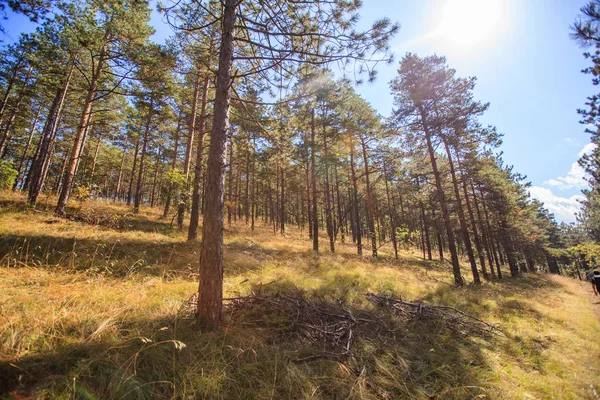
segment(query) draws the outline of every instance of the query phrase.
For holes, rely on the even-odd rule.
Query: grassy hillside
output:
[[[597,312],[600,300],[592,297],[589,285],[565,277],[530,274],[458,289],[451,286],[452,278],[448,264],[422,261],[415,252],[404,250],[398,263],[384,246],[378,261],[355,255],[352,244],[337,244],[338,254],[313,255],[307,235],[295,230],[281,237],[262,225],[253,233],[242,223],[226,228],[225,264],[227,308],[227,323],[222,331],[205,331],[195,325],[188,301],[197,288],[198,243],[185,243],[185,235],[160,218],[160,210],[144,210],[136,217],[126,207],[95,201],[70,210],[71,220],[54,218],[49,209],[28,210],[21,196],[5,193],[0,196],[0,393],[5,398],[148,399],[152,398],[293,399],[343,398],[360,399],[497,398],[508,399],[563,398],[568,399],[597,398],[600,391],[600,325]],[[449,319],[431,317],[423,307],[412,311],[377,306],[366,296],[367,292],[423,304],[449,306],[500,328],[490,332],[458,324],[452,309],[435,309]],[[464,317],[481,327],[477,320]]]

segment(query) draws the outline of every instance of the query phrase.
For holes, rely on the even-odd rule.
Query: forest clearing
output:
[[[0,0],[0,399],[600,399],[600,133],[600,69],[600,0],[557,0],[541,6],[517,0],[63,0]]]
[[[228,226],[225,236],[225,297],[285,294],[325,305],[338,314],[349,309],[355,316],[372,314],[384,319],[388,331],[358,331],[351,339],[348,351],[340,351],[298,321],[298,315],[281,312],[272,305],[258,304],[255,309],[226,316],[222,331],[205,331],[185,312],[188,299],[197,289],[197,247],[185,241],[185,235],[162,218],[160,210],[146,209],[135,217],[128,208],[101,201],[90,201],[71,215],[110,215],[127,221],[126,229],[115,229],[91,223],[58,219],[42,204],[39,211],[28,210],[23,196],[1,195],[0,233],[0,302],[2,309],[0,332],[0,391],[10,398],[21,396],[36,398],[363,398],[507,398],[593,398],[600,383],[598,298],[593,298],[589,284],[571,278],[537,273],[455,289],[450,264],[424,260],[415,250],[403,250],[397,262],[390,244],[381,248],[378,261],[355,255],[351,243],[339,244],[336,254],[312,255],[309,239],[293,228],[283,237],[274,235],[270,226],[257,226],[254,233],[243,223]],[[400,318],[373,305],[366,296],[368,292],[429,305],[449,305],[498,327],[507,333],[474,334],[454,331],[437,318]]]

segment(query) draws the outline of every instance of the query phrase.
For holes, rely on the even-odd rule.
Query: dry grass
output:
[[[511,338],[464,338],[432,320],[403,323],[395,337],[384,339],[364,335],[353,340],[352,357],[297,363],[291,361],[324,351],[319,345],[277,333],[292,326],[292,316],[270,314],[268,307],[261,311],[269,326],[256,326],[241,318],[229,320],[221,332],[204,332],[191,321],[176,318],[179,308],[197,288],[197,243],[185,243],[185,235],[160,218],[160,210],[143,209],[138,217],[124,206],[92,201],[82,206],[94,213],[110,213],[127,224],[125,230],[56,218],[49,212],[28,210],[19,194],[0,194],[0,392],[4,397],[118,399],[125,398],[287,398],[294,399],[327,398],[385,399],[398,398],[536,398],[593,399],[600,386],[600,343],[597,339],[600,327],[588,286],[562,276],[532,275],[460,289],[452,288],[450,270],[438,262],[423,262],[415,252],[404,251],[399,262],[392,260],[390,249],[384,247],[378,260],[355,256],[352,244],[338,244],[335,256],[324,250],[319,257],[312,254],[307,237],[293,230],[284,237],[274,235],[267,226],[251,233],[243,224],[226,228],[226,296],[246,295],[251,292],[302,291],[303,295],[320,303],[368,312],[376,311],[364,295],[368,291],[426,303],[449,305],[501,326],[510,333]]]

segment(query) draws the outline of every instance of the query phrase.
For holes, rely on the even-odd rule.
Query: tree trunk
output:
[[[483,245],[485,246],[488,262],[490,266],[490,272],[492,277],[496,278],[496,273],[494,267],[492,245],[491,240],[489,236],[490,232],[489,233],[484,224],[484,220],[482,216],[474,186],[471,181],[471,192],[472,194],[478,221],[479,221],[479,227],[482,234]]]
[[[33,68],[34,67],[30,66],[22,86],[17,95],[17,100],[13,107],[10,117],[6,124],[3,135],[0,138],[0,158],[3,158],[5,154],[6,146],[8,142],[14,121],[19,110],[20,105],[22,101],[25,96],[25,90],[27,86]],[[5,103],[1,106],[4,110]]]
[[[130,179],[128,187],[128,191],[127,196],[126,203],[129,207],[130,203],[131,205],[134,178],[135,178],[136,169],[138,153],[139,153],[139,147],[141,143],[141,138],[140,136],[136,142],[136,146],[134,152],[133,162],[132,167]]]
[[[366,190],[366,216],[369,234],[371,238],[372,257],[377,257],[377,251],[376,234],[374,221],[373,208],[373,195],[371,186],[370,181],[370,172],[365,138],[361,136],[361,143],[363,159],[364,163]]]
[[[427,253],[427,259],[431,261],[433,259],[432,256],[431,242],[429,229],[429,225],[427,220],[425,211],[424,206],[422,201],[419,201],[419,204],[421,213],[421,217],[423,222],[423,226],[425,237],[425,246]],[[425,249],[423,251],[425,254]]]
[[[8,103],[8,99],[12,91],[14,85],[16,81],[16,78],[22,63],[24,59],[25,53],[26,52],[22,51],[16,63],[12,69],[11,75],[7,83],[7,87],[2,100],[0,104],[0,126],[3,122],[4,112]]]
[[[115,191],[113,195],[113,201],[116,201],[118,197],[120,192],[124,166],[126,155],[127,154],[126,150],[128,143],[128,138],[126,138],[126,139],[123,146],[123,152],[121,162],[120,164],[118,177],[116,186]]]
[[[355,232],[357,248],[358,255],[362,255],[362,234],[361,229],[359,209],[358,196],[358,181],[357,179],[354,161],[354,145],[352,142],[350,149],[350,162],[351,176],[353,188],[353,212],[355,223]]]
[[[501,237],[502,235],[502,241],[505,251],[511,273],[511,276],[517,276],[519,273],[519,269],[514,256],[514,252],[507,222],[506,218],[502,218],[501,227],[502,232]]]
[[[317,205],[318,201],[317,192],[316,165],[315,155],[316,151],[316,147],[315,138],[316,134],[315,129],[315,112],[312,108],[311,119],[311,168],[312,190],[312,207],[313,235],[313,251],[318,253],[319,249],[319,240],[318,232],[319,228],[318,217],[318,210]]]
[[[280,217],[280,232],[282,235],[285,234],[286,214],[286,208],[285,185],[285,169],[283,165],[280,169],[281,171],[281,194]]]
[[[232,79],[232,70],[234,46],[234,30],[238,0],[225,0],[221,25],[222,32],[215,92],[214,109],[207,173],[206,208],[203,225],[202,242],[200,252],[200,275],[198,303],[198,318],[210,325],[217,326],[221,324],[222,318],[223,262],[223,228],[224,174],[225,174],[227,145],[227,135],[229,128],[229,118],[230,98],[229,89]]]
[[[423,109],[420,107],[421,121],[425,134],[428,150],[436,183],[438,197],[447,235],[449,249],[451,256],[455,284],[458,286],[464,285],[464,281],[461,274],[457,251],[451,222],[442,185],[440,173],[438,169],[434,149],[432,143],[431,136],[427,122],[427,118]]]
[[[390,193],[388,179],[387,166],[384,157],[383,164],[383,169],[387,200],[388,210],[390,218],[391,237],[395,256],[395,259],[398,260],[398,249],[396,235],[396,227],[394,214],[394,210]]]
[[[233,144],[230,139],[229,150],[229,159],[228,182],[228,196],[227,217],[228,225],[231,225],[232,208],[234,204],[234,200],[233,196],[234,196],[233,188],[234,184],[233,175],[233,165],[234,159]]]
[[[91,111],[94,94],[96,94],[98,83],[105,59],[106,51],[106,43],[101,49],[98,62],[96,69],[90,81],[90,86],[87,93],[76,136],[75,141],[72,148],[71,155],[65,175],[63,179],[61,190],[55,211],[56,214],[60,216],[65,215],[65,211],[68,200],[75,171],[79,156],[84,135],[91,119]]]
[[[26,158],[27,158],[27,154],[31,145],[37,123],[42,109],[42,105],[40,105],[37,111],[30,129],[30,131],[27,142],[22,155],[19,165],[17,169],[17,176],[13,185],[13,191],[16,191],[20,178],[19,180]]]
[[[462,169],[460,158],[457,156],[458,167],[461,169],[461,175],[463,191],[465,198],[465,202],[469,216],[473,232],[475,243],[476,248],[479,258],[482,269],[482,272],[485,279],[488,279],[488,275],[485,262],[485,257],[483,248],[480,239],[475,219],[473,210],[469,198],[466,181],[466,177]]]
[[[146,123],[143,136],[142,147],[140,157],[140,163],[138,172],[138,176],[135,195],[134,202],[134,214],[137,214],[139,212],[139,208],[142,202],[143,192],[143,184],[145,155],[146,155],[148,140],[152,118],[154,111],[154,103],[153,98],[151,98],[148,113],[146,117]]]
[[[93,180],[96,166],[97,162],[97,159],[102,140],[102,133],[100,133],[98,138],[98,142],[95,150],[90,173],[89,184],[90,186],[93,185]]]
[[[159,147],[155,164],[155,168],[152,187],[151,193],[151,197],[150,206],[152,209],[155,205],[155,197],[158,178],[159,168],[161,161],[162,149],[160,145]]]
[[[441,230],[439,226],[439,223],[437,219],[435,214],[435,210],[430,199],[431,208],[431,212],[432,220],[434,221],[436,233],[437,242],[437,246],[438,248],[440,261],[444,261],[443,246],[443,242],[441,234]]]
[[[190,223],[188,231],[188,241],[192,241],[197,239],[198,232],[199,216],[201,212],[200,199],[200,190],[202,174],[202,169],[204,146],[205,125],[206,115],[206,109],[208,92],[209,78],[207,75],[203,82],[199,127],[198,140],[195,164],[195,172],[193,185],[192,204],[190,219]]]
[[[174,143],[173,157],[171,165],[171,172],[174,172],[176,169],[178,154],[179,138],[181,126],[182,112],[180,109],[177,122],[177,127],[175,132]],[[173,182],[170,182],[169,185],[163,213],[163,217],[167,219],[172,199],[173,189]]]
[[[44,185],[44,176],[43,171],[49,161],[49,152],[51,145],[55,138],[59,120],[61,116],[64,102],[70,83],[74,67],[74,60],[71,65],[62,87],[57,92],[48,113],[44,127],[38,145],[35,156],[30,167],[25,186],[28,187],[28,200],[31,205],[35,205]]]
[[[453,158],[446,138],[442,137],[448,159],[449,166],[457,204],[457,209],[464,243],[470,264],[475,285],[481,283],[474,255],[466,220],[463,209],[462,201],[454,166]]]

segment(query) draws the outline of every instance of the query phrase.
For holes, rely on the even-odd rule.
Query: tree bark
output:
[[[106,44],[104,44],[100,51],[99,58],[95,71],[90,81],[90,86],[87,93],[76,136],[72,149],[71,155],[65,175],[63,179],[61,190],[55,211],[57,215],[61,216],[65,215],[66,208],[76,167],[78,161],[84,134],[92,117],[90,113],[92,106],[93,98],[97,90],[99,77],[102,71],[106,55]]]
[[[139,151],[139,147],[141,143],[142,138],[140,136],[136,142],[136,146],[134,152],[133,162],[132,167],[128,189],[126,204],[129,206],[131,203],[132,198],[133,184],[135,177],[137,163],[137,159]]]
[[[116,201],[119,195],[120,190],[123,176],[123,172],[125,160],[127,152],[126,150],[128,143],[128,138],[126,138],[126,139],[123,146],[123,152],[121,162],[120,164],[118,177],[116,186],[115,191],[113,195],[113,201]]]
[[[13,191],[17,191],[19,180],[25,161],[27,157],[27,154],[31,145],[37,123],[42,109],[42,105],[40,105],[35,115],[34,120],[31,126],[30,131],[27,142],[22,155],[19,165],[17,169],[17,176],[13,185]]]
[[[232,70],[234,46],[234,30],[238,0],[225,0],[223,9],[221,42],[219,56],[219,64],[216,81],[213,119],[207,172],[206,211],[204,218],[200,256],[200,275],[198,303],[198,318],[211,326],[219,326],[222,321],[223,267],[223,221],[224,177],[226,164],[227,142],[227,134],[229,129],[230,87],[232,80]]]
[[[154,99],[151,97],[148,113],[146,117],[146,123],[143,136],[142,147],[140,155],[140,163],[138,172],[138,176],[134,201],[134,214],[138,214],[140,206],[142,202],[143,190],[143,184],[145,156],[146,155],[148,140],[152,119],[154,112]]]
[[[353,211],[355,223],[355,232],[357,248],[358,255],[362,255],[362,234],[361,229],[359,209],[358,196],[358,179],[357,179],[354,161],[354,145],[352,142],[350,149],[350,163],[351,175],[353,190]]]
[[[311,118],[311,169],[312,191],[312,209],[313,231],[313,251],[318,253],[319,249],[319,237],[318,232],[319,228],[318,217],[318,210],[317,205],[318,201],[317,192],[316,165],[316,155],[315,157],[316,150],[316,146],[315,139],[316,135],[315,128],[315,111],[316,110],[312,109]]]
[[[206,118],[206,110],[208,91],[209,79],[207,75],[204,79],[203,84],[199,125],[198,140],[195,164],[195,172],[193,185],[192,204],[190,219],[190,223],[188,231],[188,241],[192,241],[197,239],[198,233],[199,216],[201,212],[200,201],[200,192],[202,173],[202,168],[204,148],[205,122]]]
[[[57,92],[48,113],[36,152],[36,155],[33,160],[29,170],[25,186],[28,187],[28,200],[31,205],[35,205],[38,197],[42,190],[45,182],[45,175],[43,171],[46,167],[50,159],[49,152],[51,145],[55,138],[59,121],[61,116],[64,102],[73,73],[75,60],[73,61],[62,86]]]
[[[471,268],[475,285],[481,283],[474,255],[463,207],[455,171],[453,158],[446,138],[442,137],[447,156],[455,195],[457,203],[457,209],[464,243]]]
[[[364,166],[365,173],[366,193],[366,216],[369,233],[371,240],[372,256],[377,258],[377,247],[375,226],[374,222],[373,199],[373,195],[370,180],[370,174],[369,163],[365,138],[361,137],[361,143]]]
[[[421,106],[419,109],[421,117],[422,126],[425,133],[428,151],[430,158],[435,179],[438,197],[447,235],[449,250],[451,254],[452,267],[453,267],[454,282],[458,286],[464,285],[464,281],[461,274],[457,251],[451,222],[442,185],[440,173],[438,169],[435,154],[432,143],[431,135],[427,121],[427,116]]]

